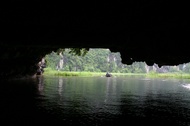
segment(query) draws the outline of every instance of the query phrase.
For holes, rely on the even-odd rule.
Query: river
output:
[[[147,126],[152,125],[169,126],[190,126],[190,79],[174,79],[148,78],[141,76],[123,76],[101,77],[62,77],[38,76],[36,78],[24,79],[18,79],[7,81],[1,81],[0,96],[1,100],[0,104],[1,124],[12,125],[22,125],[26,126],[41,125],[71,125],[92,126],[115,125],[132,125]]]

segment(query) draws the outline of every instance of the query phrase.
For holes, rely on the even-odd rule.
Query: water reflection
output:
[[[59,83],[58,88],[58,92],[60,96],[62,96],[63,86],[63,78],[59,78],[59,80],[58,85]]]
[[[32,80],[19,81],[9,83],[4,87],[1,88],[2,103],[7,103],[5,104],[1,104],[1,114],[3,113],[4,119],[13,120],[14,124],[21,124],[24,119],[27,122],[35,125],[39,123],[45,125],[51,124],[56,125],[59,123],[65,125],[100,125],[118,125],[118,122],[133,125],[155,125],[155,123],[159,125],[174,125],[181,126],[190,124],[190,91],[181,84],[189,84],[190,80],[184,80],[168,79],[164,81],[160,79],[153,79],[138,77],[110,77],[112,78],[103,77],[51,77],[39,76]]]
[[[44,77],[39,75],[40,76],[36,76],[38,86],[38,90],[40,93],[40,95],[43,91],[44,87]]]
[[[183,87],[189,89],[190,89],[190,84],[182,84]]]
[[[111,84],[110,83],[111,78],[107,78],[106,85],[105,95],[105,99],[104,101],[106,104],[109,94],[109,89]]]

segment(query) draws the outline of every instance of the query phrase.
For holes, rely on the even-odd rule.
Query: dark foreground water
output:
[[[48,77],[40,76],[33,79],[26,79],[7,81],[9,82],[1,81],[0,96],[0,125],[22,125],[26,126],[41,125],[45,126],[50,125],[56,126],[57,125],[95,126],[108,125],[125,125],[152,126],[156,125],[163,126],[190,126],[190,84],[190,80],[170,79],[151,79],[138,76],[132,76],[112,77],[108,78],[104,77]]]

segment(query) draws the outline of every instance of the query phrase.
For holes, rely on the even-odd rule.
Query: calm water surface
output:
[[[24,126],[32,125],[56,125],[60,124],[65,125],[89,126],[112,125],[134,125],[145,126],[149,125],[172,126],[174,125],[179,126],[190,126],[190,84],[190,80],[174,79],[152,79],[139,76],[114,76],[109,78],[103,77],[52,77],[41,76],[31,79],[24,79],[8,81],[9,82],[1,81],[0,95],[1,101],[0,106],[1,124],[6,125],[26,125]]]

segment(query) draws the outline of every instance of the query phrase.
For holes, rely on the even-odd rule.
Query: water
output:
[[[7,82],[1,81],[0,96],[1,100],[0,105],[0,123],[4,125],[23,125],[27,126],[40,125],[72,125],[91,126],[114,125],[137,125],[142,126],[157,125],[166,126],[170,125],[181,126],[190,126],[190,80],[184,79],[152,79],[139,76],[123,76],[119,77],[114,76],[109,78],[103,77],[52,77],[40,76],[32,79],[21,79],[9,81]]]

